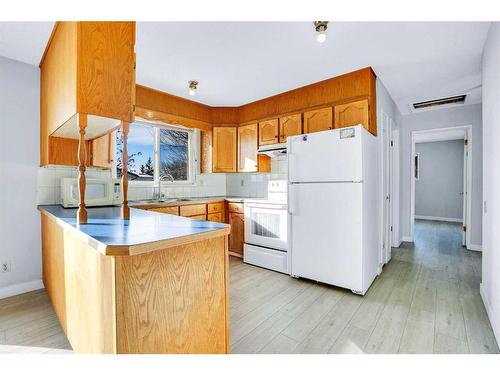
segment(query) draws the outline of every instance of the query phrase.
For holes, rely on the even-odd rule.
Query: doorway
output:
[[[414,241],[415,235],[415,219],[423,219],[462,223],[462,245],[470,249],[470,236],[471,180],[472,172],[471,168],[472,138],[472,131],[471,126],[457,127],[416,131],[412,132],[411,175],[411,240]],[[450,185],[441,187],[437,185],[450,183],[455,180],[454,188]],[[461,186],[456,186],[457,177],[461,179]],[[425,166],[425,181],[420,180],[423,174]],[[439,143],[445,147],[440,150],[437,146]],[[420,195],[417,199],[417,187]],[[458,172],[457,168],[462,168]]]

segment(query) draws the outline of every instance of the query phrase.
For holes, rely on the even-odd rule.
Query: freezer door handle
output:
[[[292,153],[288,152],[287,155],[287,170],[289,178],[289,181],[293,181],[292,169],[291,167],[293,163],[293,159],[294,157]]]

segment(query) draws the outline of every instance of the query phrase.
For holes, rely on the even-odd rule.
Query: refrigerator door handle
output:
[[[293,209],[294,207],[293,192],[292,194],[293,189],[293,185],[291,184],[289,184],[288,191],[288,206],[287,204],[288,209],[288,213],[289,215],[293,215],[294,213]]]

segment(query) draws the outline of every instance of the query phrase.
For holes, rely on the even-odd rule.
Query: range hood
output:
[[[285,155],[286,155],[287,151],[287,144],[285,143],[278,143],[280,144],[265,145],[258,148],[258,154],[262,154],[270,156],[271,158],[280,156]]]

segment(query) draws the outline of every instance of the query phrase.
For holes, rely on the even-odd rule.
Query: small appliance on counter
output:
[[[245,200],[245,217],[244,232],[245,236],[244,253],[244,262],[283,273],[290,274],[289,268],[287,240],[287,180],[277,180],[268,182],[268,199]]]
[[[85,205],[88,207],[106,206],[121,205],[123,202],[120,179],[104,178],[86,178],[85,201]],[[79,186],[77,178],[62,178],[60,185],[61,199],[60,203],[65,208],[74,208],[78,207],[79,201]]]

